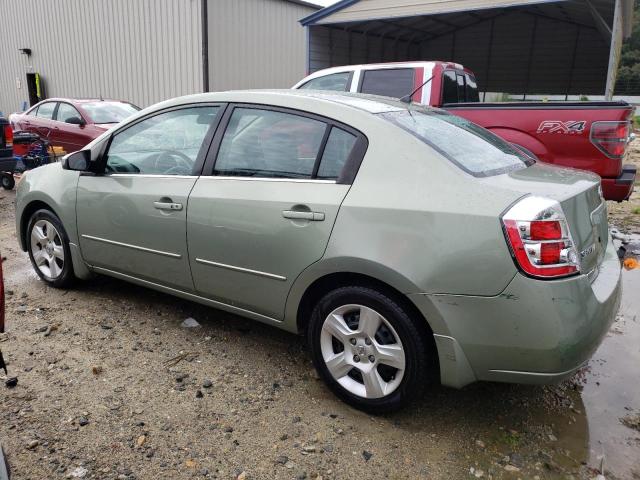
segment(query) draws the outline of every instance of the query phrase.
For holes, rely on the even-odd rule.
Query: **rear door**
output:
[[[51,132],[55,111],[57,106],[57,102],[45,102],[39,105],[34,117],[30,118],[27,130],[38,135],[45,140],[49,139]]]
[[[308,266],[322,257],[340,206],[348,190],[366,149],[366,139],[357,131],[327,119],[290,110],[263,106],[233,105],[227,111],[213,145],[206,172],[197,182],[189,198],[187,231],[190,262],[196,290],[199,294],[217,301],[276,319],[282,318],[287,295],[294,280]]]
[[[77,223],[82,255],[86,262],[104,273],[126,275],[189,292],[194,289],[189,266],[186,237],[186,217],[188,196],[200,172],[221,109],[219,105],[194,104],[168,109],[145,117],[114,134],[107,148],[105,173],[100,175],[80,175],[77,190]]]

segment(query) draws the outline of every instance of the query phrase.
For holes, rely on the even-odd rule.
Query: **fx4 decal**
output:
[[[546,133],[569,134],[571,135],[576,134],[581,134],[584,130],[586,125],[586,121],[566,121],[564,122],[556,120],[546,120],[541,122],[537,130],[537,133]]]

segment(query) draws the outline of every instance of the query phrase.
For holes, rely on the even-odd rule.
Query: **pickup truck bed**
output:
[[[625,102],[519,102],[497,103],[465,103],[443,104],[442,108],[476,123],[490,130],[510,142],[518,145],[533,153],[542,161],[561,166],[593,171],[601,176],[604,198],[620,201],[628,199],[632,191],[636,175],[636,166],[625,164],[627,151],[622,158],[609,158],[592,142],[591,131],[593,122],[627,122],[632,115],[633,107]]]

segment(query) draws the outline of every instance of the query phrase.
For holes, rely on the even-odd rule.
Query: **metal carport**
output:
[[[415,60],[443,60],[461,63],[474,71],[482,91],[528,94],[605,94],[608,98],[612,95],[622,42],[632,31],[633,0],[523,0],[344,0],[300,20],[306,28],[308,72],[313,72],[326,67],[350,64]]]

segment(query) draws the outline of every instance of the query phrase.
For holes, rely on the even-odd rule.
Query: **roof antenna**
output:
[[[428,78],[425,82],[418,87],[416,88],[410,93],[400,98],[400,101],[404,103],[409,104],[411,103],[412,96],[419,90],[422,88],[433,79],[433,74],[432,76]]]

